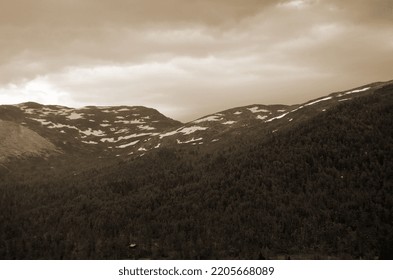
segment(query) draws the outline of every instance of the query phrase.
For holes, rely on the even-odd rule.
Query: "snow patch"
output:
[[[142,130],[155,130],[155,128],[153,127],[151,127],[147,125],[138,125],[138,128]]]
[[[232,114],[239,115],[243,113],[240,111],[236,111],[238,112],[235,112]]]
[[[113,142],[111,143],[116,142],[118,142],[113,139],[115,138],[103,138],[99,140],[102,142]]]
[[[259,107],[255,106],[257,107],[247,108],[247,109],[253,113],[266,112],[266,113],[271,111],[264,109],[259,109]]]
[[[83,130],[78,130],[81,131],[79,132],[88,136],[92,135],[95,136],[106,136],[106,135],[103,131],[99,130],[94,130],[90,128],[89,129],[82,131]]]
[[[41,123],[43,125],[48,125],[52,123],[51,121],[48,121],[44,119],[32,118],[29,119],[34,120]]]
[[[141,140],[135,140],[137,141],[130,142],[130,143],[117,146],[115,147],[118,148],[124,148],[135,145],[136,144]]]
[[[23,109],[25,113],[30,114],[35,114],[35,109],[33,109],[25,107],[21,107],[21,109]]]
[[[83,118],[83,114],[81,113],[72,112],[69,116],[65,117],[71,120],[79,119]]]
[[[198,139],[193,138],[187,141],[181,141],[178,139],[177,138],[177,143],[179,144],[183,144],[190,143],[198,141],[203,140],[203,138],[196,138]]]
[[[346,93],[343,94],[345,95],[355,93],[363,92],[369,90],[370,88],[371,87],[367,87],[365,88],[359,89],[346,92]]]
[[[160,140],[161,139],[165,137],[171,136],[176,134],[179,132],[175,130],[175,131],[168,132],[163,134],[160,134],[159,138],[160,136]]]
[[[98,142],[92,141],[80,141],[87,144],[98,144]]]
[[[210,116],[199,119],[195,121],[192,122],[195,123],[199,123],[209,121],[219,121],[223,119],[218,116],[212,115],[214,116]]]
[[[119,139],[115,142],[122,140],[126,140],[139,137],[152,135],[152,133],[143,133],[137,134],[136,133],[129,135],[125,136],[121,136],[117,138]]]
[[[258,115],[256,118],[256,119],[263,120],[267,118],[267,116]]]
[[[178,132],[183,133],[185,135],[191,134],[197,131],[205,130],[209,129],[207,127],[193,126],[189,127],[186,127],[180,130],[178,130]]]
[[[128,133],[129,131],[129,129],[121,129],[115,132],[115,134],[117,134]]]
[[[51,123],[51,125],[47,127],[50,128],[64,128],[64,127],[72,129],[79,130],[78,128],[74,126],[61,124],[57,123]]]
[[[126,120],[120,120],[114,122],[116,123],[131,124],[143,124],[147,123],[142,120],[138,119],[135,120],[130,120],[132,121]]]
[[[313,105],[320,102],[325,101],[332,99],[331,95],[330,97],[326,97],[312,102],[305,104],[304,107],[307,106]]]
[[[231,125],[237,122],[235,121],[227,121],[222,124],[227,125]]]
[[[197,131],[209,129],[206,127],[196,126],[192,126],[190,127],[182,127],[174,131],[171,131],[163,134],[159,134],[160,139],[180,133],[183,133],[184,135],[188,135],[193,133]]]
[[[266,122],[270,122],[274,120],[283,118],[284,117],[288,114],[290,113],[288,112],[286,113],[285,113],[276,117],[270,119],[265,121]]]

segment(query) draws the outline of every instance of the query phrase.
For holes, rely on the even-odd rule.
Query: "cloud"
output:
[[[33,100],[45,103],[59,103],[74,106],[94,104],[103,105],[144,105],[157,108],[170,116],[185,120],[226,108],[254,103],[292,103],[301,102],[325,93],[377,80],[390,80],[393,73],[391,68],[393,45],[390,39],[393,30],[391,1],[378,0],[374,1],[357,0],[341,1],[307,0],[272,1],[246,0],[206,0],[194,1],[176,0],[156,1],[128,0],[106,1],[102,0],[64,1],[37,0],[31,1],[13,0],[0,3],[0,103],[6,103]]]

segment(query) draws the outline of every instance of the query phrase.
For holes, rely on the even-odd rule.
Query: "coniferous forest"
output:
[[[234,136],[218,149],[205,150],[199,147],[168,146],[135,159],[102,163],[87,159],[75,159],[73,165],[80,165],[81,173],[68,173],[69,162],[58,162],[58,171],[47,173],[48,159],[31,158],[29,162],[11,162],[1,170],[0,195],[0,259],[284,259],[393,259],[393,90],[389,88],[377,94],[364,96],[336,106],[328,111],[276,132],[262,135],[256,130]]]

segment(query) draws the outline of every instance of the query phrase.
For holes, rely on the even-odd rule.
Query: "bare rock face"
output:
[[[12,122],[0,120],[0,161],[4,161],[7,157],[19,157],[37,155],[44,155],[53,152],[57,151],[56,147],[49,141],[39,135],[35,132],[21,125]]]

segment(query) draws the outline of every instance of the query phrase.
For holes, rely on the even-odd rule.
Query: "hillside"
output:
[[[49,161],[36,157],[31,159],[41,168],[25,175],[24,180],[15,180],[21,172],[17,161],[10,161],[7,166],[10,170],[3,173],[4,179],[0,185],[0,259],[125,259],[129,258],[180,259],[277,259],[284,258],[393,259],[393,162],[393,125],[393,84],[387,81],[336,93],[298,105],[254,105],[236,108],[210,115],[186,124],[174,124],[147,138],[132,155],[107,154],[107,159],[97,159],[77,173],[70,173],[73,157],[63,154],[53,155]],[[86,163],[96,154],[92,151]],[[2,113],[8,117],[16,119],[14,115]],[[129,248],[130,243],[137,244],[136,248]],[[54,171],[53,164],[62,169]]]
[[[33,131],[29,129],[19,125],[12,122],[4,121],[0,120],[0,162],[5,161],[9,157],[16,157],[37,155],[47,155],[51,153],[56,152],[55,146],[50,142]]]

